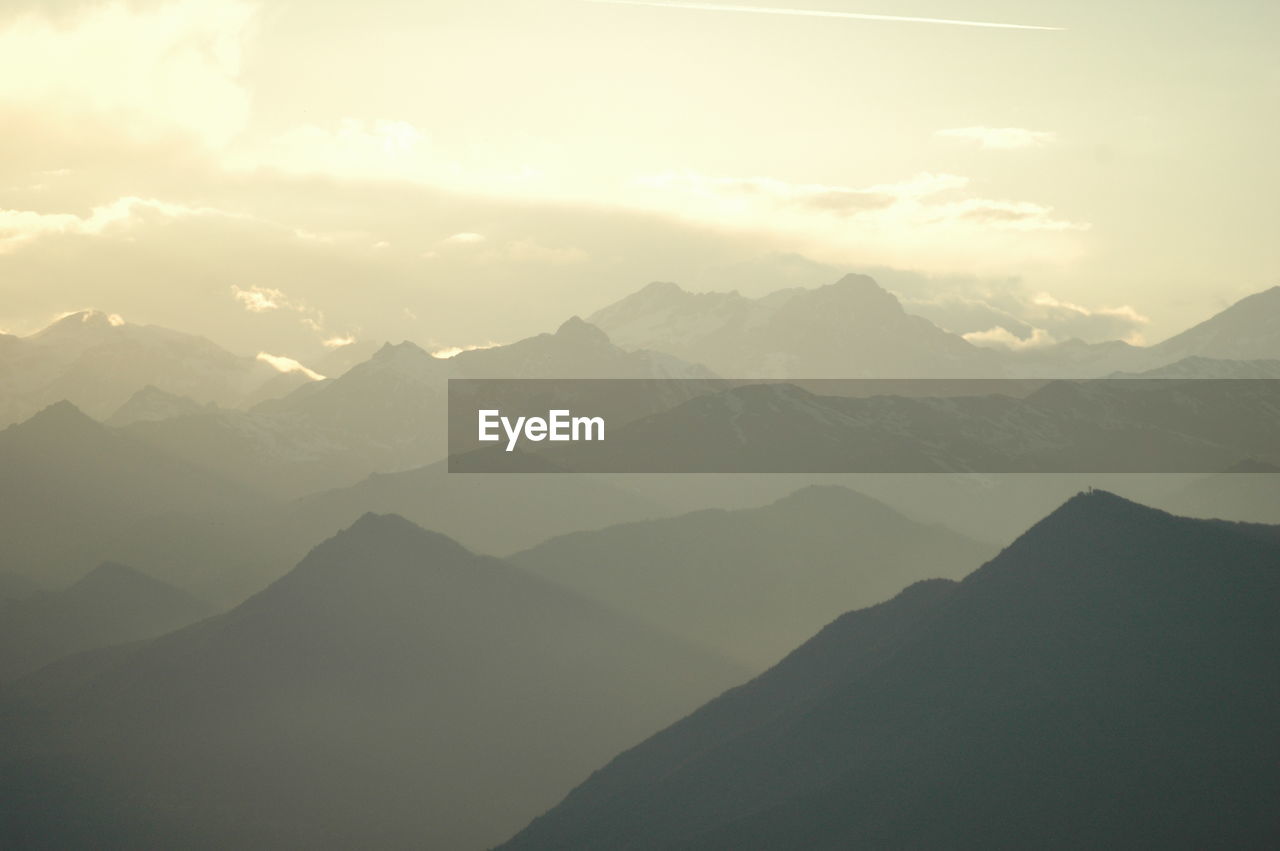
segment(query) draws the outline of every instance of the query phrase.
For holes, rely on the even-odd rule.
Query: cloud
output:
[[[491,265],[505,263],[512,263],[524,265],[541,265],[564,266],[586,262],[590,256],[581,249],[573,247],[555,247],[547,246],[529,237],[495,245],[487,236],[472,231],[455,234],[440,241],[434,249],[424,252],[421,256],[425,259],[434,260],[449,256],[456,258],[463,256],[473,265]]]
[[[0,25],[0,100],[35,105],[47,112],[108,117],[135,136],[152,136],[178,132],[212,146],[223,146],[240,133],[249,117],[250,95],[239,79],[243,49],[250,35],[256,7],[240,0],[178,0],[142,6],[119,2],[84,7],[57,21],[33,11]]]
[[[439,359],[450,359],[464,352],[482,350],[498,347],[503,344],[493,342],[489,342],[482,344],[476,344],[461,346],[454,346],[437,349],[430,353],[432,357]]]
[[[976,142],[982,149],[1011,150],[1045,146],[1056,141],[1056,133],[1048,131],[1038,131],[1015,127],[994,128],[978,126],[972,127],[946,129],[935,132],[937,136]]]
[[[296,360],[285,356],[273,355],[264,351],[257,354],[257,360],[268,364],[282,374],[291,374],[295,373],[303,375],[312,381],[326,380],[324,376],[308,368]]]
[[[247,291],[234,284],[231,288],[234,299],[243,304],[246,310],[255,313],[260,313],[275,310],[289,306],[288,299],[281,290],[254,286]]]
[[[763,177],[741,178],[712,177],[691,172],[675,172],[640,178],[635,181],[636,204],[689,220],[746,230],[757,230],[786,238],[799,251],[823,262],[913,268],[935,271],[991,273],[1032,263],[1066,263],[1081,252],[1074,235],[1087,231],[1091,224],[1060,217],[1051,207],[1031,201],[962,196],[970,192],[970,179],[956,174],[923,172],[903,180],[861,187],[794,183]]]
[[[1034,329],[1030,335],[1025,337],[1019,337],[1000,325],[984,331],[972,332],[962,335],[965,340],[980,347],[1010,350],[1022,350],[1046,347],[1057,342],[1050,333],[1043,329]]]
[[[202,214],[218,214],[215,210],[134,197],[122,197],[110,203],[93,207],[88,215],[83,216],[71,213],[45,213],[28,210],[0,209],[0,253],[11,251],[23,244],[44,236],[65,235],[98,236],[137,224],[149,216],[174,218]]]
[[[441,241],[441,245],[469,245],[482,243],[487,239],[484,235],[472,232],[465,232],[455,234]]]
[[[947,289],[931,296],[920,293],[901,295],[905,309],[926,318],[945,329],[963,336],[978,345],[1009,348],[1031,348],[1075,338],[1089,342],[1121,340],[1137,345],[1143,344],[1143,330],[1151,320],[1130,305],[1091,307],[1063,300],[1044,292],[1031,293],[1015,281],[988,282],[948,280],[939,284]]]
[[[332,349],[337,349],[344,348],[353,344],[356,342],[356,337],[349,335],[332,337],[324,340],[322,344],[325,348]]]

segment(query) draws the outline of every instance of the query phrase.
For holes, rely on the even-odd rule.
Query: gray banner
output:
[[[451,472],[766,473],[1211,473],[1280,464],[1280,381],[1269,379],[1184,380],[1158,379],[1041,380],[823,380],[778,382],[668,379],[638,380],[465,380],[449,381],[449,467]]]

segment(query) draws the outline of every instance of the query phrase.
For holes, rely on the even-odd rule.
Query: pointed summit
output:
[[[555,333],[555,337],[567,341],[581,344],[602,345],[610,345],[609,336],[597,326],[590,323],[576,315],[563,322]]]
[[[104,428],[97,421],[85,414],[74,404],[63,399],[48,406],[25,421],[10,426],[6,431],[12,434],[63,435],[98,433]]]

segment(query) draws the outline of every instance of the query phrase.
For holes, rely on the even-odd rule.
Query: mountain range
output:
[[[913,581],[934,577],[963,577],[995,551],[942,527],[915,522],[877,501],[844,488],[811,486],[764,507],[734,511],[711,509],[665,519],[631,523],[557,537],[510,558],[513,563],[670,633],[711,649],[756,671],[771,665],[819,628],[844,611],[880,602]]]
[[[90,310],[66,315],[35,334],[21,338],[9,336],[0,345],[0,426],[23,420],[47,406],[66,399],[97,419],[109,416],[139,390],[149,384],[174,395],[189,397],[199,403],[236,404],[247,394],[279,374],[268,365],[253,358],[236,355],[206,339],[153,325],[135,325],[99,311]]]
[[[1154,346],[1142,347],[1119,341],[1088,343],[1073,339],[1050,345],[1012,350],[982,348],[905,310],[897,298],[865,275],[847,275],[836,283],[812,289],[789,288],[753,300],[735,292],[691,293],[672,283],[654,283],[592,314],[587,320],[605,330],[618,345],[662,351],[705,364],[725,378],[974,377],[1088,378],[1156,369],[1190,357],[1232,360],[1280,360],[1280,286],[1249,296],[1198,325]]]
[[[8,847],[137,847],[484,848],[499,842],[562,795],[593,766],[740,680],[740,668],[497,560],[474,555],[449,539],[391,515],[369,515],[313,550],[291,573],[231,611],[153,640],[74,656],[0,690],[0,843]]]
[[[1274,659],[1280,648],[1280,528],[1179,518],[1096,490],[1072,499],[963,581],[918,583],[887,603],[841,616],[769,671],[614,759],[502,849],[827,849],[858,847],[982,848],[1273,847],[1280,837],[1273,801],[1280,792],[1280,741],[1274,720],[1280,694]]]

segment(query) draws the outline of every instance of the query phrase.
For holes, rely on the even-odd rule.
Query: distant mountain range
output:
[[[1275,724],[1280,692],[1274,659],[1280,651],[1280,528],[1184,519],[1094,491],[1071,500],[962,582],[931,581],[913,586],[890,602],[841,617],[771,670],[616,758],[505,846],[510,851],[580,848],[638,849],[991,848],[1275,847],[1280,838],[1274,803],[1280,792],[1280,741]]]
[[[174,587],[125,566],[110,562],[102,564],[64,590],[36,593],[0,606],[0,682],[34,671],[55,660],[74,653],[154,637],[198,621],[212,613],[212,607]]]
[[[741,678],[739,668],[499,561],[474,555],[451,540],[393,516],[368,515],[309,554],[289,575],[228,613],[154,640],[73,657],[16,683],[0,695],[0,844],[15,848],[29,839],[46,846],[484,848],[495,844],[562,795],[596,763],[672,721]]]
[[[130,433],[194,464],[203,465],[277,496],[291,497],[355,483],[372,472],[393,473],[430,464],[446,456],[447,381],[452,378],[710,378],[708,370],[662,354],[622,351],[599,330],[574,317],[552,334],[543,334],[505,346],[463,352],[449,359],[437,358],[411,342],[386,345],[336,379],[303,384],[284,397],[262,401],[250,410],[191,410],[190,404],[167,400],[177,415],[163,419],[138,413],[159,405],[154,390],[129,402],[112,420],[129,425]]]
[[[736,511],[706,510],[667,519],[626,524],[557,537],[511,558],[513,563],[660,628],[759,670],[771,665],[819,628],[845,611],[880,602],[916,580],[935,577],[960,578],[994,554],[995,550],[944,528],[915,522],[881,503],[842,487],[809,487],[765,507]]]
[[[752,300],[737,293],[690,293],[671,283],[655,283],[591,315],[588,320],[602,328],[618,345],[663,351],[705,364],[725,378],[982,377],[1088,378],[1155,369],[1189,357],[1241,360],[1280,359],[1280,286],[1249,297],[1204,322],[1160,344],[1144,348],[1117,341],[1094,343],[1071,340],[1049,346],[1012,351],[982,348],[905,311],[898,299],[865,275],[849,275],[834,284],[813,289],[791,288]]]
[[[179,459],[92,419],[67,402],[58,402],[26,421],[0,431],[0,516],[0,562],[51,588],[64,585],[104,560],[114,558],[134,565],[138,562],[119,556],[119,549],[134,546],[141,527],[152,531],[180,518],[251,517],[262,511],[267,502],[253,490],[228,480],[203,467]],[[168,567],[182,572],[190,565],[175,564]]]
[[[0,347],[0,425],[23,420],[47,406],[66,399],[96,418],[107,418],[141,388],[151,385],[172,394],[189,397],[197,402],[233,405],[258,386],[279,375],[273,368],[253,358],[238,356],[201,337],[149,325],[134,325],[98,311],[84,311],[66,316],[37,333],[24,338],[8,337]]]

